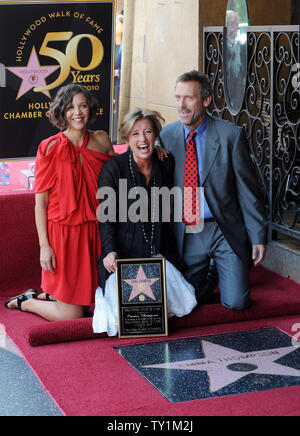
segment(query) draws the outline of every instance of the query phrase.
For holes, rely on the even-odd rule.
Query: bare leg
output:
[[[52,301],[50,302],[37,299],[33,299],[22,302],[22,311],[32,313],[38,315],[47,320],[52,322],[55,321],[62,321],[76,319],[84,317],[84,307],[75,305],[68,304],[58,301]],[[16,305],[16,300],[14,300],[7,306],[11,309],[14,309]]]

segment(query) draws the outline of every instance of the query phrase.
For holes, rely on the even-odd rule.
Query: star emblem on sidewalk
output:
[[[29,59],[27,66],[17,67],[7,67],[8,70],[19,77],[22,81],[20,86],[16,100],[17,100],[33,88],[41,88],[47,86],[45,79],[60,67],[58,66],[41,66],[34,46],[33,47]],[[41,92],[47,96],[47,97],[52,98],[48,90],[45,91]]]
[[[128,284],[133,287],[128,302],[132,301],[136,297],[140,296],[140,301],[144,301],[145,299],[145,295],[152,299],[152,300],[156,301],[156,299],[151,289],[151,285],[152,285],[160,279],[158,278],[147,278],[147,277],[141,265],[138,270],[137,277],[134,279],[124,279],[124,281]]]
[[[198,359],[180,361],[144,366],[141,368],[158,368],[166,370],[177,370],[206,371],[209,379],[210,391],[212,395],[221,389],[239,380],[249,374],[289,376],[300,377],[300,370],[284,365],[277,363],[279,359],[295,351],[295,347],[291,346],[266,350],[246,352],[241,352],[203,340],[201,341],[204,358]]]

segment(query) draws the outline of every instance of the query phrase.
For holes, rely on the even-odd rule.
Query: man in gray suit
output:
[[[267,227],[262,199],[255,169],[244,130],[240,127],[226,121],[213,117],[206,113],[212,97],[212,87],[208,77],[197,70],[184,74],[176,80],[175,97],[180,120],[164,127],[160,137],[161,145],[175,156],[174,185],[183,189],[184,185],[186,162],[186,148],[191,132],[193,132],[198,164],[199,186],[204,187],[204,231],[194,233],[189,231],[187,226],[183,221],[174,223],[174,229],[178,247],[188,267],[186,277],[195,286],[197,298],[200,303],[206,302],[208,296],[207,279],[211,259],[215,260],[219,278],[219,285],[222,305],[231,309],[241,310],[250,306],[249,268],[252,260],[255,266],[259,265],[265,257],[267,240]]]

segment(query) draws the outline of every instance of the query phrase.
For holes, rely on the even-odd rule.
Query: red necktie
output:
[[[183,221],[186,225],[193,226],[196,224],[196,218],[195,220],[197,209],[197,187],[199,187],[199,182],[198,163],[196,147],[194,139],[196,132],[192,131],[189,136],[186,148],[185,160],[184,177],[183,209]]]

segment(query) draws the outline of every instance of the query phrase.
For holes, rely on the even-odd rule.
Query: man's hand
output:
[[[252,258],[254,262],[254,266],[256,267],[262,263],[265,257],[266,253],[266,246],[264,245],[254,245],[253,247],[252,254]]]
[[[165,148],[155,145],[155,148],[154,149],[156,150],[157,154],[159,160],[162,161],[167,158],[169,153]]]

